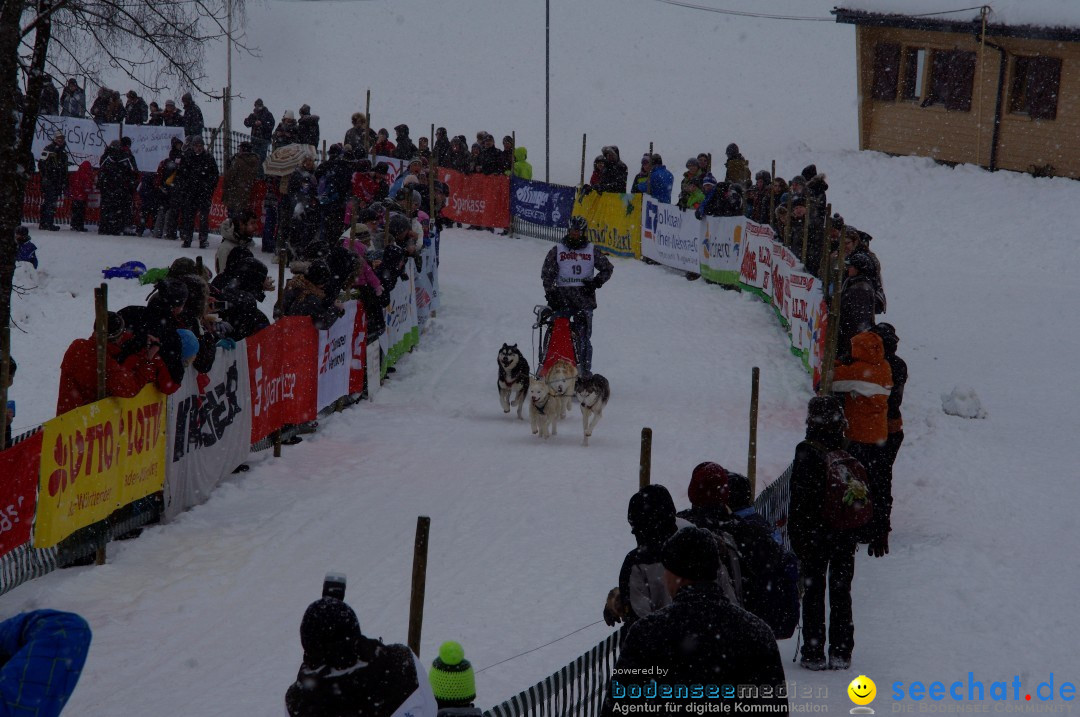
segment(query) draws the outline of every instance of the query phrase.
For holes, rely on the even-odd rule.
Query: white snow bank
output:
[[[974,389],[966,386],[956,386],[950,393],[942,394],[942,408],[946,414],[965,418],[978,419],[986,418],[988,415]]]

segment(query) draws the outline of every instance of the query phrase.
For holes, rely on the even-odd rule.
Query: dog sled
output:
[[[535,322],[533,328],[535,341],[537,337],[536,376],[543,379],[557,362],[564,361],[577,369],[578,359],[576,352],[577,342],[569,315],[557,312],[545,305],[538,305],[534,307]]]

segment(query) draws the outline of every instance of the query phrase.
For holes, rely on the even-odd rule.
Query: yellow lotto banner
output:
[[[574,216],[584,216],[588,222],[588,239],[595,245],[612,254],[641,259],[641,244],[640,225],[642,198],[640,193],[628,194],[592,191],[584,195],[579,194],[574,206]]]
[[[113,511],[163,488],[166,456],[166,398],[150,383],[135,397],[130,399],[110,398],[78,408],[45,423],[40,466],[37,510],[35,518],[33,544],[35,548],[50,548],[77,530],[107,518]]]

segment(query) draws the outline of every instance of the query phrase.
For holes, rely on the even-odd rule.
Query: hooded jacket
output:
[[[883,343],[877,334],[867,331],[855,335],[852,339],[852,364],[838,364],[834,370],[833,392],[845,395],[845,416],[848,422],[847,437],[850,441],[868,444],[883,444],[888,437],[888,400],[892,386],[892,371],[885,357]]]
[[[631,497],[628,507],[628,521],[638,543],[637,547],[625,556],[619,575],[619,592],[628,625],[669,604],[671,600],[663,581],[664,568],[661,562],[662,544],[677,531],[675,506],[669,492],[662,485],[648,485]]]
[[[521,145],[514,148],[514,160],[512,176],[527,180],[532,180],[533,176],[533,169],[531,165],[527,160],[527,149]]]

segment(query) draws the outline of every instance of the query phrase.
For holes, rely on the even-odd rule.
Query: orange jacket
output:
[[[891,369],[885,358],[882,340],[876,333],[862,332],[851,338],[853,363],[846,365],[836,365],[834,372],[833,392],[845,395],[845,413],[848,424],[846,436],[850,441],[869,444],[883,444],[888,436],[887,402],[892,386]]]

